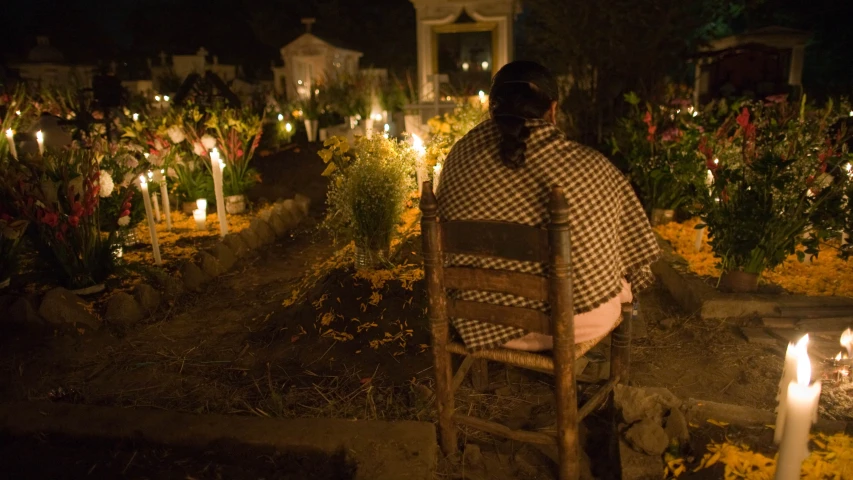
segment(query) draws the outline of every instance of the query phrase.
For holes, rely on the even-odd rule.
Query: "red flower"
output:
[[[130,214],[130,210],[126,210],[128,209],[124,210],[123,210],[120,215],[119,218],[123,217],[131,215]]]
[[[62,232],[57,231],[55,235],[56,239],[59,241],[64,241],[64,236]]]
[[[652,123],[652,117],[650,112],[648,110],[643,117],[643,122],[647,124],[647,125],[651,127]]]
[[[707,161],[710,161],[713,156],[713,152],[711,148],[707,144],[707,137],[702,137],[698,146],[698,150],[703,154]]]
[[[59,221],[59,218],[57,214],[53,212],[46,212],[43,210],[39,210],[39,221],[51,227],[56,227]]]
[[[71,209],[72,213],[70,213],[74,216],[79,216],[83,213],[84,209],[84,208],[80,202],[75,202],[74,204],[73,202]]]
[[[750,116],[748,109],[744,107],[741,113],[737,116],[736,120],[739,125],[744,128],[749,124]]]
[[[79,223],[80,217],[78,216],[72,215],[68,217],[68,224],[72,227],[77,227]]]

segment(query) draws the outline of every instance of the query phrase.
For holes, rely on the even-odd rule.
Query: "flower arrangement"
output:
[[[117,237],[115,232],[102,236],[100,225],[99,200],[115,193],[108,190],[112,183],[101,176],[95,155],[90,149],[74,148],[57,152],[47,152],[44,156],[24,158],[11,169],[6,179],[5,190],[9,193],[22,217],[34,226],[33,240],[41,255],[59,275],[63,284],[72,289],[84,288],[101,283],[115,270],[116,262]],[[117,224],[120,218],[111,220]]]
[[[259,144],[262,134],[262,127],[261,118],[253,113],[248,109],[217,108],[208,110],[205,125],[226,163],[227,167],[224,172],[224,195],[243,195],[256,183],[260,182],[260,176],[249,164]],[[204,148],[212,149],[206,143]],[[203,144],[206,139],[202,137]]]
[[[370,83],[368,78],[363,75],[352,75],[340,74],[325,83],[324,88],[324,99],[328,105],[328,109],[344,117],[368,118],[370,105]]]
[[[625,100],[630,106],[630,113],[619,121],[617,128],[610,142],[613,155],[624,159],[630,170],[631,179],[638,188],[645,207],[650,215],[654,209],[669,210],[693,207],[698,190],[703,187],[705,170],[697,149],[703,128],[697,121],[698,113],[689,101],[678,98],[680,91],[670,91],[669,98],[657,106],[647,102],[642,109],[639,97],[633,93],[625,94]]]
[[[412,176],[415,153],[407,144],[379,135],[357,137],[354,144],[350,146],[345,138],[334,137],[326,141],[319,155],[328,166],[323,174],[332,177],[327,199],[328,211],[325,226],[348,241],[355,241],[357,247],[372,252],[387,252],[396,226],[400,221],[406,203],[413,190]],[[387,257],[387,253],[379,253],[380,257]]]
[[[426,166],[431,168],[435,165],[443,162],[448,153],[455,143],[476,126],[488,118],[488,111],[480,105],[475,105],[468,103],[464,103],[449,113],[429,119],[427,123],[430,131],[430,140],[425,144],[426,151],[425,160]]]
[[[720,127],[703,135],[698,146],[711,180],[705,195],[700,195],[703,221],[709,231],[711,248],[720,260],[723,272],[743,272],[756,275],[780,265],[801,243],[805,248],[797,255],[817,255],[822,240],[835,235],[839,227],[839,219],[826,213],[841,208],[843,191],[848,182],[844,167],[852,160],[845,144],[849,134],[843,128],[831,136],[828,129],[842,114],[830,103],[823,109],[811,108],[804,97],[799,105],[790,103],[783,97],[774,97],[762,102],[747,102],[731,112]]]

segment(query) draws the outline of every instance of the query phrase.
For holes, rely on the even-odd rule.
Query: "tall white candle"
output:
[[[700,251],[703,243],[704,238],[705,230],[708,227],[702,227],[701,229],[697,229],[696,231],[696,235],[694,245],[694,249],[697,253],[698,252]]]
[[[441,174],[442,172],[442,165],[438,162],[434,167],[433,171],[434,175],[433,182],[433,186],[434,192],[437,192]]]
[[[215,148],[210,151],[211,166],[217,205],[217,213],[220,224],[220,233],[223,238],[228,232],[224,198],[223,191],[223,176],[222,171],[225,165],[220,156],[219,151]]]
[[[14,132],[11,128],[6,130],[6,139],[7,137],[10,153],[13,158],[17,159],[17,153],[15,144],[14,139]]]
[[[777,445],[781,442],[785,425],[786,413],[786,402],[788,391],[787,387],[791,382],[795,380],[797,372],[797,360],[801,351],[807,351],[807,345],[809,337],[807,333],[795,344],[790,342],[787,348],[784,362],[782,378],[781,378],[777,395],[777,403],[778,401],[776,426],[774,434],[774,440]]]
[[[170,207],[170,201],[168,193],[167,183],[167,179],[165,174],[165,170],[161,170],[160,191],[161,198],[162,204],[162,208],[166,223],[167,230],[171,231],[172,227]]]
[[[197,199],[196,203],[197,207],[197,209],[203,210],[206,215],[207,209],[207,200],[202,198],[203,199]]]
[[[151,192],[151,200],[154,212],[155,222],[158,223],[162,220],[159,202],[158,201],[158,197],[156,192]]]
[[[786,414],[783,436],[778,456],[775,480],[800,480],[802,463],[809,456],[808,447],[809,435],[812,424],[817,421],[817,410],[822,384],[818,381],[811,385],[811,365],[806,349],[797,349],[797,380],[787,385]]]
[[[44,154],[44,136],[43,132],[40,130],[36,132],[36,137],[38,145],[39,152],[40,156]]]
[[[140,188],[142,195],[146,212],[149,228],[153,250],[154,259],[156,265],[161,265],[161,260],[159,246],[156,229],[156,226],[152,212],[151,200],[149,196],[147,179],[142,174],[139,179],[140,181]]]

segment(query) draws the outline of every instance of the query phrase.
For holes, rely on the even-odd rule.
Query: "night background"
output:
[[[20,0],[2,5],[0,32],[0,466],[9,478],[122,478],[384,480],[548,480],[665,478],[849,478],[853,460],[853,0]],[[489,92],[493,73],[513,60],[535,60],[554,72],[558,100],[522,77]],[[480,257],[443,271],[441,254]],[[547,258],[546,278],[525,267]],[[605,292],[621,279],[622,293]],[[634,279],[648,288],[628,292]]]

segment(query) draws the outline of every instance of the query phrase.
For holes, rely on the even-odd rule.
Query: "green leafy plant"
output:
[[[352,149],[345,139],[337,137],[327,140],[320,156],[328,166],[324,174],[332,178],[327,200],[328,210],[325,226],[336,234],[371,250],[383,250],[388,248],[395,228],[401,220],[403,209],[413,189],[412,174],[415,152],[407,145],[377,134],[367,137],[357,137]]]
[[[226,168],[223,173],[224,183],[223,187],[225,195],[241,195],[246,193],[252,186],[260,181],[260,177],[256,170],[250,167],[250,162],[259,144],[262,134],[262,127],[261,118],[248,109],[221,108],[209,110],[205,124],[207,129],[216,140],[216,145],[226,163]]]
[[[672,210],[693,206],[696,200],[696,194],[705,180],[703,162],[697,149],[703,127],[696,122],[698,113],[688,100],[678,99],[679,92],[672,91],[660,105],[648,103],[641,108],[640,98],[634,93],[625,94],[625,100],[630,106],[630,114],[621,119],[610,143],[613,155],[623,160],[629,168],[631,179],[639,189],[643,203],[648,213],[655,209]]]
[[[712,176],[712,182],[701,198],[703,204],[702,217],[709,230],[710,244],[724,271],[740,271],[757,274],[781,264],[801,244],[806,248],[798,252],[801,258],[806,254],[818,255],[822,241],[837,234],[843,219],[826,213],[843,207],[841,195],[849,182],[845,169],[851,159],[845,143],[849,137],[845,127],[830,135],[829,127],[847,112],[840,112],[830,103],[823,109],[811,108],[804,99],[799,105],[790,103],[783,97],[773,97],[764,102],[748,102],[730,113],[724,123],[714,132],[704,134],[698,147]]]

